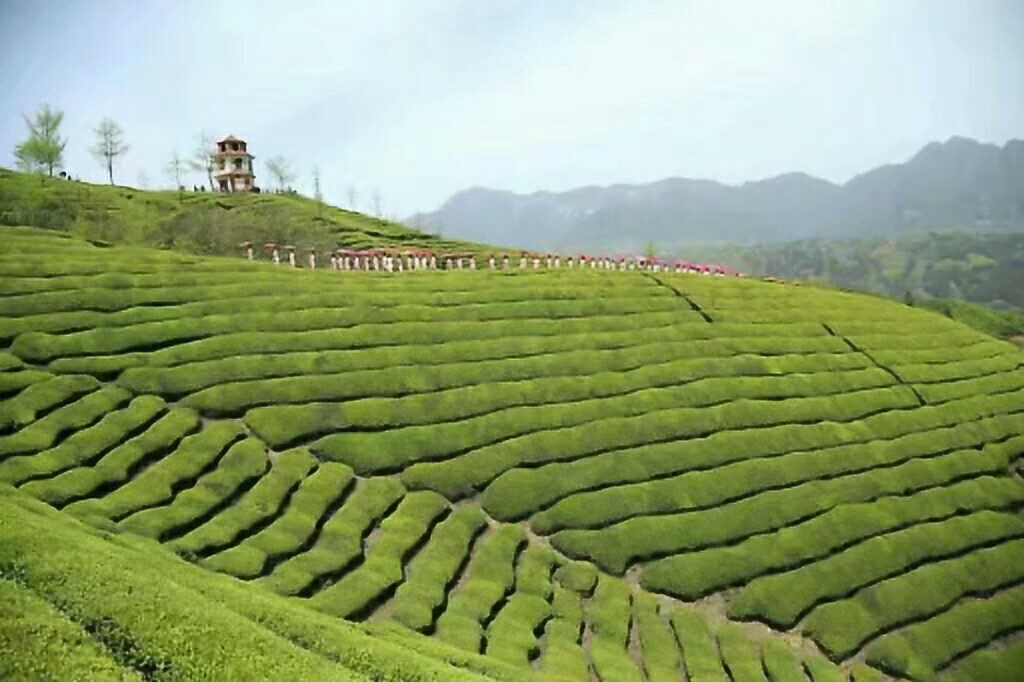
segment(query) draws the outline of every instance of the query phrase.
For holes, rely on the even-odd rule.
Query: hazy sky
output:
[[[46,101],[66,111],[67,168],[76,176],[101,182],[105,173],[88,154],[96,121],[108,115],[122,124],[132,148],[114,178],[135,185],[143,171],[151,185],[169,185],[164,168],[174,149],[189,151],[199,130],[245,137],[257,159],[257,184],[269,181],[262,162],[276,153],[290,158],[302,175],[297,185],[309,191],[312,165],[320,164],[326,199],[344,204],[348,186],[356,186],[364,210],[374,188],[380,188],[385,214],[399,216],[435,208],[456,191],[475,185],[525,192],[621,182],[645,182],[672,176],[709,178],[732,183],[800,170],[838,182],[884,162],[903,161],[927,142],[961,134],[997,144],[1024,136],[1024,3],[1019,0],[809,0],[805,2],[644,0],[313,1],[0,0],[0,166],[13,166],[13,145],[25,136],[22,116]]]

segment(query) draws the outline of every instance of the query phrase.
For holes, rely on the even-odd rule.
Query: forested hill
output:
[[[673,178],[649,184],[582,188],[562,193],[540,192],[529,195],[479,188],[459,192],[435,212],[410,217],[408,222],[454,237],[494,243],[514,243],[533,248],[639,249],[650,240],[662,246],[698,241],[757,243],[816,238],[890,237],[912,231],[954,229],[989,231],[1024,230],[1024,140],[1011,140],[1001,147],[955,136],[946,142],[929,144],[904,163],[879,167],[838,185],[797,172],[734,187],[711,181]]]
[[[93,184],[34,174],[19,173],[0,168],[0,225],[29,226],[69,232],[89,240],[118,244],[154,246],[201,254],[218,255],[240,255],[239,242],[291,244],[301,248],[421,247],[437,251],[477,249],[482,247],[445,239],[393,222],[331,206],[300,195],[159,191]]]

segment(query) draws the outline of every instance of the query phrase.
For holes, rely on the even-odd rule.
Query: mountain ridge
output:
[[[410,216],[406,222],[453,237],[533,248],[637,249],[649,242],[667,246],[696,242],[764,243],[813,238],[887,237],[923,230],[1024,231],[1024,140],[1011,139],[1001,146],[955,135],[944,142],[931,142],[903,163],[887,164],[865,171],[839,184],[798,171],[732,185],[713,180],[671,177],[648,183],[579,187],[561,193],[542,190],[526,194],[475,186],[455,194],[436,211]]]

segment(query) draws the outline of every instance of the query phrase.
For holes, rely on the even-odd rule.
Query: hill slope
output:
[[[953,137],[945,143],[931,143],[905,163],[883,166],[858,176],[841,186],[799,172],[733,187],[708,180],[669,179],[649,184],[583,188],[563,193],[540,192],[530,195],[476,188],[456,194],[435,212],[413,216],[407,221],[454,237],[492,243],[516,243],[528,248],[572,248],[639,251],[649,240],[666,247],[692,242],[762,243],[814,238],[892,237],[909,231],[959,229],[989,231],[1024,231],[1024,141],[1014,140],[1001,147]]]
[[[480,248],[457,241],[446,240],[394,223],[326,205],[298,195],[236,194],[197,192],[151,191],[84,183],[0,169],[0,225],[37,227],[69,232],[87,239],[112,243],[155,246],[202,254],[233,255],[240,253],[240,242],[291,244],[301,248],[314,247],[321,251],[340,247],[359,248],[392,246],[415,247],[444,251]]]
[[[959,299],[1003,309],[1009,308],[1024,309],[1024,232],[995,234],[991,233],[948,232],[908,235],[892,240],[868,239],[847,241],[819,240],[750,246],[690,247],[679,249],[679,256],[695,262],[722,263],[746,272],[789,279],[822,280],[841,286],[901,298],[909,291],[917,299],[936,298]]]
[[[112,679],[399,679],[678,680],[833,681],[886,679],[880,671],[921,680],[1012,680],[1022,662],[1023,484],[1018,473],[1024,448],[1024,357],[1020,350],[933,313],[863,296],[730,278],[590,270],[373,273],[310,271],[137,248],[104,248],[32,229],[8,229],[0,269],[0,588],[5,594],[0,636],[23,678],[42,668],[58,677],[71,659]]]

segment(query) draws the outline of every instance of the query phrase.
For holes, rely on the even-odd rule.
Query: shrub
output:
[[[374,608],[381,597],[396,587],[404,578],[403,568],[420,542],[426,540],[435,526],[448,513],[448,504],[441,496],[430,492],[420,492],[407,495],[392,515],[381,521],[381,538],[366,552],[364,563],[312,597],[310,603],[316,608],[340,617],[349,618],[360,615],[365,610]]]
[[[298,487],[316,466],[316,461],[306,450],[296,449],[281,453],[272,463],[271,470],[235,503],[203,525],[169,544],[179,555],[186,552],[201,557],[205,557],[228,548],[279,518]]]
[[[331,512],[340,506],[354,482],[352,470],[342,465],[328,463],[320,467],[301,482],[285,509],[265,528],[236,545],[227,548],[207,558],[203,562],[207,567],[246,579],[251,579],[268,574],[273,565],[300,551],[315,534]]]
[[[0,462],[0,480],[16,485],[38,478],[50,477],[77,466],[86,465],[134,434],[145,428],[167,410],[163,400],[154,396],[140,396],[122,409],[108,412],[94,425],[75,431],[57,446],[34,453],[12,457]],[[112,393],[107,391],[106,396],[121,400],[128,396],[116,389]],[[95,412],[89,409],[88,416],[94,416]],[[101,403],[100,408],[108,407]]]
[[[303,595],[317,591],[342,575],[362,557],[364,541],[371,531],[406,492],[394,478],[374,478],[357,481],[354,489],[340,509],[328,519],[312,547],[278,564],[269,575],[258,580],[273,590],[286,595]]]
[[[406,580],[399,585],[393,602],[394,618],[412,629],[423,631],[432,627],[443,606],[452,583],[470,557],[470,553],[477,537],[486,527],[486,516],[476,507],[460,506],[444,521],[435,528],[426,546],[410,561],[406,571]]]
[[[169,504],[141,510],[126,517],[117,524],[119,529],[163,541],[182,535],[199,526],[215,514],[248,486],[252,485],[269,470],[270,464],[265,454],[263,444],[255,438],[248,438],[233,445],[220,460],[215,470],[201,477],[194,486],[183,490],[172,499]]]
[[[0,437],[0,463],[12,455],[33,453],[48,449],[55,445],[61,436],[87,427],[99,420],[106,414],[128,403],[131,397],[127,391],[114,387],[105,387],[87,395],[75,402],[57,409],[12,435]]]

